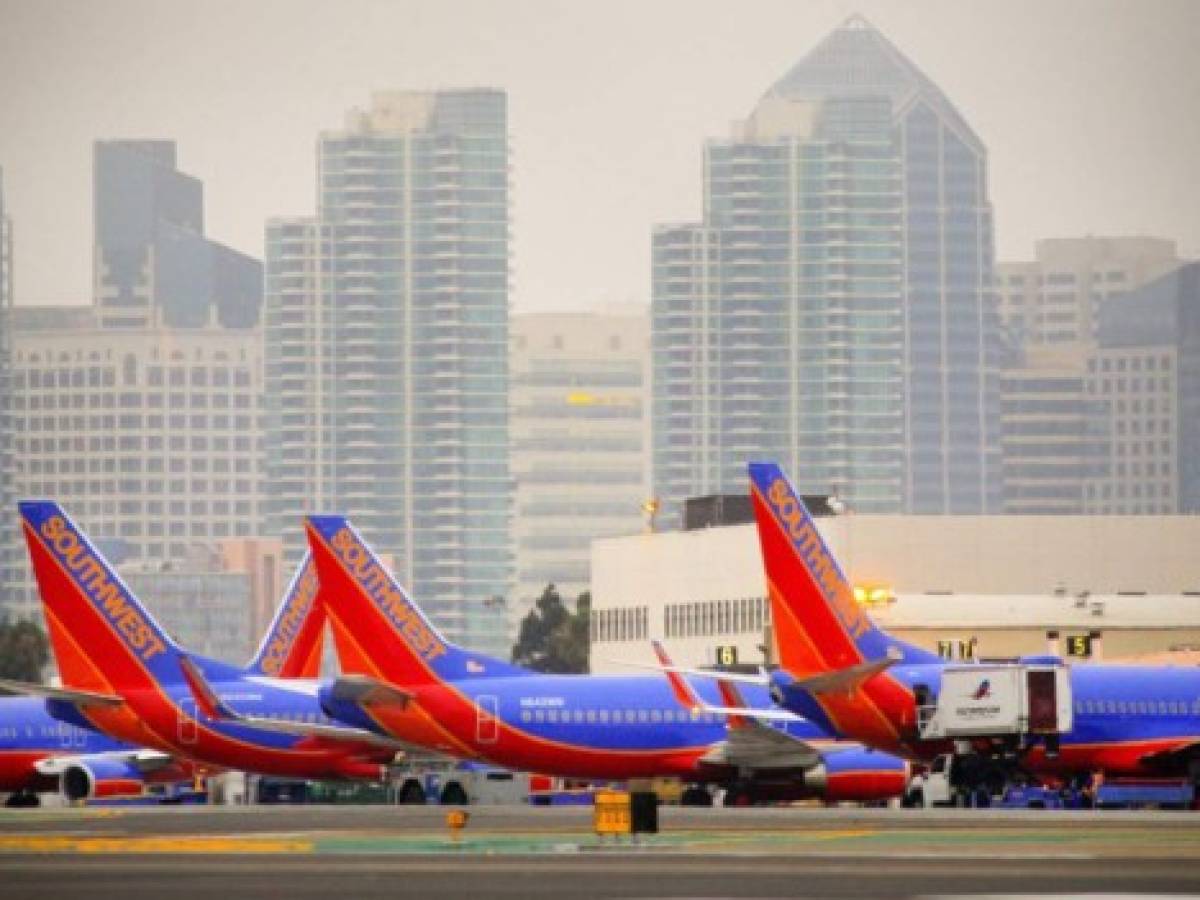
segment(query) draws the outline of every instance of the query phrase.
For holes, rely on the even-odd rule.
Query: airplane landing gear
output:
[[[6,800],[4,805],[8,808],[35,808],[40,806],[40,799],[37,793],[32,791],[24,790],[10,795]]]

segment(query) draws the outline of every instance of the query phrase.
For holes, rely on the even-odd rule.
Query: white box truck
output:
[[[932,715],[923,718],[921,730],[922,739],[951,739],[1032,734],[1055,735],[1071,731],[1073,721],[1073,709],[1069,668],[1062,664],[1010,664],[1004,663],[947,667],[942,672]]]

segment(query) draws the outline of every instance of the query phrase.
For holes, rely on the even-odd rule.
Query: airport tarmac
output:
[[[367,896],[632,898],[637,897],[931,897],[986,894],[1020,896],[1200,894],[1200,817],[1188,812],[1160,813],[954,810],[770,809],[662,809],[659,834],[618,842],[592,834],[590,808],[473,807],[466,828],[455,837],[446,826],[444,807],[263,807],[95,808],[3,811],[0,815],[0,897],[170,896],[173,900],[214,896],[363,897]]]

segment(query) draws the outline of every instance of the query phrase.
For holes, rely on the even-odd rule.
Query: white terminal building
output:
[[[1000,657],[1048,652],[1047,631],[1057,631],[1063,654],[1073,637],[1093,635],[1091,656],[1114,659],[1196,647],[1200,638],[1200,516],[933,516],[848,514],[817,519],[818,526],[876,623],[898,636],[934,651],[972,647],[977,657]],[[593,673],[629,672],[620,662],[654,662],[649,640],[661,640],[678,665],[711,665],[719,660],[761,663],[768,638],[769,613],[757,531],[751,523],[596,540],[592,546],[591,664]]]

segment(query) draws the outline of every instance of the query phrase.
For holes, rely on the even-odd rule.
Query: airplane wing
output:
[[[174,756],[160,751],[144,748],[136,751],[133,755],[132,762],[142,773],[151,773],[174,764],[178,761]]]
[[[57,777],[73,766],[78,765],[82,758],[91,759],[100,758],[129,763],[145,775],[156,772],[177,762],[176,758],[169,754],[154,750],[144,749],[118,750],[83,755],[63,754],[49,756],[37,761],[34,765],[35,770],[41,775]]]
[[[890,647],[885,657],[842,669],[795,680],[794,685],[801,689],[820,694],[841,691],[850,692],[866,681],[900,661],[903,654],[897,649]],[[731,683],[770,686],[770,678],[764,673],[753,675],[682,667],[671,664],[648,664],[614,660],[619,665],[658,671],[668,675],[689,675]],[[654,641],[657,653],[660,648],[658,642]]]
[[[760,720],[798,722],[804,720],[792,712],[775,707],[764,709],[747,707],[734,682],[744,683],[754,676],[740,676],[735,673],[685,669],[674,665],[660,642],[655,640],[650,643],[662,665],[656,668],[665,674],[677,701],[682,708],[696,714],[703,712],[726,717],[730,726],[735,727],[748,717]],[[716,680],[725,705],[721,706],[711,705],[696,693],[683,674],[697,674]],[[761,684],[756,679],[751,684]]]
[[[687,710],[725,716],[727,720],[726,739],[712,746],[700,760],[704,764],[750,769],[809,769],[820,761],[820,753],[810,745],[784,732],[765,724],[765,720],[801,722],[802,718],[782,709],[749,709],[733,680],[724,678],[724,673],[706,672],[707,677],[716,677],[724,706],[711,706],[699,696],[671,661],[660,642],[652,641],[653,648],[663,667],[676,699]]]
[[[198,708],[209,718],[229,721],[261,730],[304,737],[314,737],[346,742],[362,743],[399,751],[408,749],[407,745],[369,730],[330,723],[304,722],[241,714],[228,705],[214,690],[193,660],[186,656],[180,656],[180,664],[187,682],[196,700]]]
[[[762,721],[789,722],[797,723],[805,721],[802,717],[783,709],[752,708],[743,706],[717,706],[702,702],[700,706],[693,709],[697,713],[701,712],[729,718],[737,717],[754,719]]]
[[[736,684],[718,680],[718,687],[724,703],[731,713],[728,719],[727,737],[722,751],[733,766],[754,769],[808,769],[820,762],[820,753],[808,743],[785,732],[765,725],[764,719],[778,719],[782,717],[765,715],[766,711],[749,709]],[[801,722],[803,718],[793,715],[790,721]]]
[[[41,697],[48,699],[70,702],[78,706],[92,706],[113,707],[122,705],[125,701],[119,696],[80,690],[76,690],[4,679],[0,679],[0,693],[13,695]]]
[[[625,667],[643,669],[668,674],[688,675],[707,678],[724,680],[744,684],[749,684],[759,686],[769,686],[770,680],[766,673],[754,674],[724,672],[671,665],[654,664],[620,660],[610,660],[608,661]]]
[[[1149,767],[1167,773],[1188,774],[1189,766],[1194,760],[1200,759],[1200,742],[1191,742],[1166,750],[1162,750],[1142,756],[1141,761]]]
[[[281,720],[258,716],[236,714],[226,719],[233,722],[261,730],[298,736],[320,738],[344,742],[361,743],[397,751],[411,750],[412,746],[365,729],[324,723]]]
[[[753,719],[746,719],[741,726],[728,728],[726,739],[712,746],[701,759],[702,763],[748,769],[810,769],[820,761],[820,752],[807,743]]]

